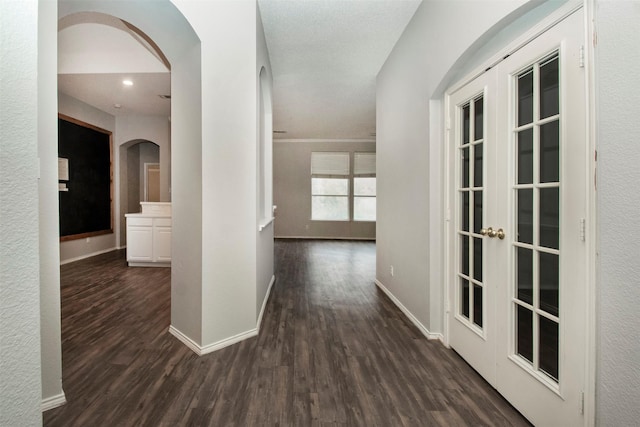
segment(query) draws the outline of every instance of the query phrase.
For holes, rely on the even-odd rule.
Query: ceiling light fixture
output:
[[[133,86],[133,82],[130,80],[126,79],[122,81],[123,85],[128,86]]]
[[[121,108],[121,104],[116,103],[115,105],[114,103],[114,108],[119,109]]]

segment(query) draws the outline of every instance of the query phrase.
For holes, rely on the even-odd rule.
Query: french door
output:
[[[449,196],[451,217],[449,265],[449,344],[526,417],[536,425],[583,425],[582,394],[585,372],[586,270],[587,249],[584,240],[588,183],[584,71],[580,64],[582,40],[582,10],[578,10],[512,54],[496,66],[448,96],[449,157],[452,161],[449,180]]]

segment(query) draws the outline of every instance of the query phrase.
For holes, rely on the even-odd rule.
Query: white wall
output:
[[[0,214],[0,426],[26,425],[33,426],[42,424],[40,408],[42,395],[41,374],[39,247],[38,168],[38,50],[38,2],[33,0],[20,2],[0,2],[0,87],[2,101],[0,105]]]
[[[259,7],[256,12],[256,91],[257,95],[256,122],[257,126],[261,126],[260,113],[264,113],[266,120],[271,120],[264,128],[266,129],[265,140],[265,150],[264,158],[267,165],[265,173],[268,182],[267,187],[273,187],[273,172],[269,165],[273,165],[272,126],[272,95],[273,82],[271,66]],[[259,316],[266,302],[268,287],[274,277],[274,224],[272,223],[257,231],[256,238],[257,243],[256,276],[256,316]],[[256,215],[258,226],[262,218],[260,210],[260,198],[265,196],[257,188]],[[259,127],[256,131],[256,153],[260,152],[259,147],[261,136]],[[264,68],[267,78],[261,78],[260,72]],[[262,106],[260,90],[264,95],[265,106]],[[271,210],[272,200],[268,203],[267,210]],[[256,176],[256,185],[259,186],[260,177]],[[257,154],[256,165],[260,162],[260,156]],[[260,166],[256,168],[257,172],[261,170]],[[266,198],[270,198],[268,190]]]
[[[103,111],[93,107],[76,99],[63,94],[58,94],[58,110],[60,113],[112,132],[112,166],[114,174],[116,170],[114,166],[117,162],[117,158],[114,151],[116,123],[115,117]],[[112,250],[117,247],[117,239],[116,226],[117,216],[114,203],[112,214],[114,222],[114,233],[107,234],[88,238],[60,242],[60,262],[64,263]],[[113,184],[114,197],[118,187],[116,181]],[[56,157],[57,155],[57,145],[56,147]]]
[[[640,18],[640,2],[599,0],[595,11],[597,35],[596,58],[597,143],[598,157],[598,193],[599,257],[597,280],[598,325],[596,411],[598,425],[606,426],[637,425],[640,418],[640,327],[638,320],[638,308],[640,304],[640,263],[637,258],[640,250],[640,194],[637,190],[640,159],[638,141],[640,137],[640,108],[640,81],[637,77],[640,66],[640,35],[637,29]]]
[[[218,345],[251,333],[256,329],[256,305],[257,249],[256,241],[257,209],[256,141],[257,135],[257,122],[256,21],[257,5],[253,2],[222,1],[206,2],[174,1],[191,24],[202,42],[202,117],[207,119],[202,122],[202,225],[202,274],[202,347]],[[177,141],[173,147],[174,153],[178,146]]]
[[[527,1],[506,1],[426,1],[422,3],[377,77],[377,238],[377,280],[392,293],[422,326],[424,332],[439,334],[443,332],[443,297],[442,292],[443,248],[442,231],[444,227],[443,202],[442,129],[430,127],[431,123],[439,125],[441,121],[442,94],[434,95],[443,80],[455,73],[454,67],[463,55],[470,56],[469,49],[475,42],[497,32],[493,27],[500,22],[505,25],[523,13],[517,10]],[[389,275],[392,264],[394,268],[394,276]]]

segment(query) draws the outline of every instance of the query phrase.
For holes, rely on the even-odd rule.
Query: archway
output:
[[[200,223],[201,209],[201,194],[197,189],[201,188],[201,168],[197,166],[201,158],[202,140],[200,60],[200,40],[187,20],[171,1],[165,0],[152,2],[113,2],[107,1],[81,2],[59,1],[58,6],[59,24],[72,15],[79,13],[100,13],[116,17],[130,24],[133,28],[154,41],[164,54],[167,61],[175,67],[171,77],[171,85],[180,95],[171,99],[172,111],[170,132],[173,140],[181,141],[180,147],[172,151],[175,155],[172,167],[181,178],[171,185],[177,197],[172,201],[183,208],[173,212],[177,230],[186,229],[172,244],[174,252],[183,254],[184,260],[177,259],[182,268],[172,269],[172,282],[199,282],[201,258],[190,255],[192,247],[201,240],[201,228],[191,226]],[[62,390],[61,341],[59,279],[42,278],[41,289],[52,297],[41,300],[42,348],[42,360],[57,362],[42,365],[42,380],[43,398],[52,407],[64,403],[64,395]],[[57,198],[41,198],[41,211],[58,211]],[[49,229],[41,233],[41,240],[58,242],[57,230]],[[52,164],[56,162],[56,153],[52,151],[41,157],[43,163]],[[51,261],[55,266],[59,261],[59,254],[44,254],[52,259],[40,260],[45,264]],[[47,114],[56,115],[56,111],[50,105]],[[115,225],[117,230],[124,225],[118,220]],[[55,67],[47,71],[55,76]]]

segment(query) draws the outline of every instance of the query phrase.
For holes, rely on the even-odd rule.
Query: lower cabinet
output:
[[[129,214],[126,216],[127,226],[127,259],[129,266],[140,266],[157,267],[170,266],[171,260],[171,218],[163,217],[146,217],[139,214]]]

